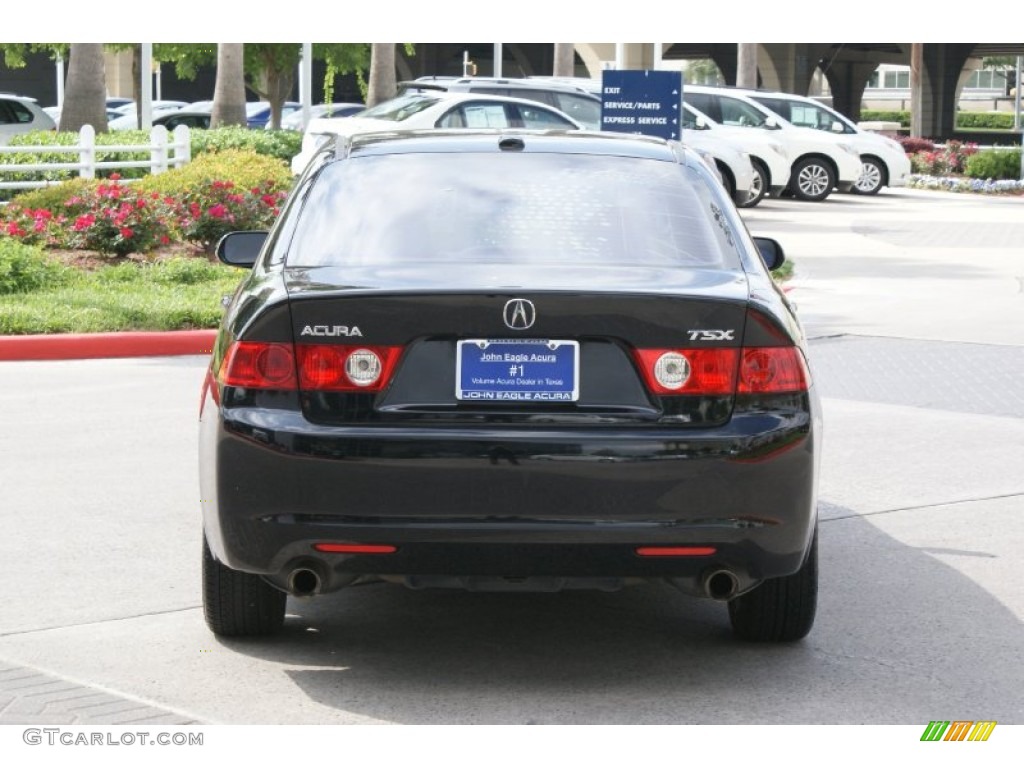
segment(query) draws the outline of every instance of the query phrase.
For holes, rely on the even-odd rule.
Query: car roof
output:
[[[494,94],[463,92],[431,91],[418,95],[428,96],[446,104],[455,104],[463,102],[477,102],[525,105],[532,108],[538,108],[555,114],[576,126],[582,127],[578,121],[553,106],[529,99]],[[311,119],[306,131],[312,133],[330,133],[331,126],[338,125],[352,126],[354,120],[378,121],[376,117],[365,117],[360,113],[347,117],[320,117]],[[390,133],[401,131],[402,121],[396,121],[394,130],[382,127],[381,131]],[[405,93],[395,97],[397,99],[416,94]],[[391,121],[379,120],[382,124]]]
[[[4,92],[0,92],[0,98],[7,98],[16,100],[21,102],[32,103],[36,103],[37,99],[27,96],[11,93]]]
[[[426,90],[450,91],[453,87],[457,90],[474,85],[481,85],[497,87],[501,86],[526,89],[579,94],[598,100],[595,95],[581,86],[560,80],[540,78],[454,77],[444,76],[427,76],[409,81],[398,82],[398,90],[420,88]]]
[[[395,154],[517,151],[531,153],[576,154],[593,154],[681,162],[686,149],[677,142],[669,142],[659,138],[629,134],[589,131],[507,129],[429,129],[359,134],[349,137],[339,136],[329,141],[326,147],[333,147],[336,154],[349,156]]]

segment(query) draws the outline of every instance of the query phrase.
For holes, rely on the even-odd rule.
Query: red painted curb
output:
[[[210,354],[217,332],[213,330],[192,330],[186,331],[106,333],[9,336],[0,336],[0,361],[79,359]]]

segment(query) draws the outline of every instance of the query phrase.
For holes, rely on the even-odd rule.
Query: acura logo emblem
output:
[[[505,304],[503,312],[503,318],[506,326],[512,329],[516,329],[523,330],[531,328],[534,324],[536,317],[536,313],[534,305],[531,301],[524,299],[518,298],[510,300]]]

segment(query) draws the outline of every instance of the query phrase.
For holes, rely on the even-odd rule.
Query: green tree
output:
[[[705,85],[717,85],[724,84],[724,79],[719,68],[712,59],[695,59],[687,62],[684,70],[686,77],[685,79],[687,83]]]

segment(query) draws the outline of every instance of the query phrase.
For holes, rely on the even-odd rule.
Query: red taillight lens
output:
[[[732,348],[714,349],[647,349],[635,350],[637,361],[647,386],[653,393],[661,395],[729,395],[734,394],[740,349]]]
[[[389,554],[397,552],[397,547],[393,545],[367,544],[334,543],[325,542],[312,545],[315,551],[327,553],[360,554]]]
[[[360,346],[344,345],[297,345],[299,387],[304,390],[378,392],[387,385],[401,352],[401,347]]]
[[[810,384],[810,375],[802,355],[798,348],[793,347],[744,348],[740,368],[738,392],[744,394],[784,393],[806,391]]]
[[[291,344],[243,341],[232,344],[222,362],[218,378],[222,385],[226,386],[280,390],[295,389],[296,383],[295,361]]]
[[[810,374],[800,350],[795,347],[750,347],[741,349],[732,348],[716,349],[641,349],[634,352],[645,382],[651,392],[657,395],[690,395],[775,394],[806,391],[810,385]]]
[[[636,554],[643,557],[704,557],[714,555],[717,551],[716,547],[710,546],[682,546],[678,547],[666,546],[646,546],[635,548]]]

